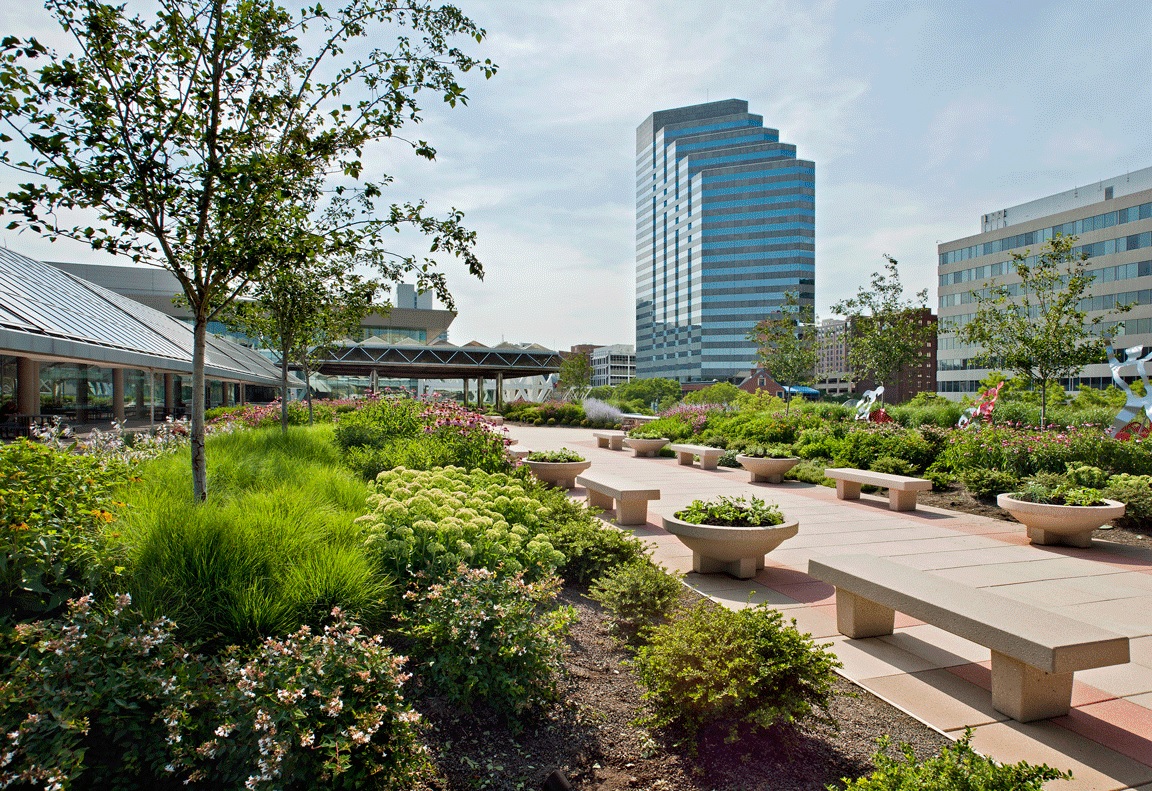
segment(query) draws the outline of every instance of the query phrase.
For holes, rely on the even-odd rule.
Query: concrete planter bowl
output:
[[[763,569],[765,555],[798,533],[798,522],[794,521],[772,526],[738,527],[689,523],[674,517],[664,516],[663,528],[673,534],[693,552],[693,571],[703,574],[723,572],[740,579],[752,578],[759,569]]]
[[[750,479],[752,483],[761,482],[778,484],[783,482],[783,475],[800,461],[799,457],[774,458],[749,456],[738,454],[735,458],[741,466],[750,473]]]
[[[523,463],[528,466],[533,475],[543,482],[560,488],[569,489],[574,488],[576,477],[591,467],[591,461],[567,462],[551,462],[533,461],[525,459]]]
[[[1105,505],[1087,506],[1077,506],[1037,503],[1015,499],[1011,494],[1004,493],[997,496],[997,505],[1010,513],[1015,519],[1026,527],[1028,536],[1033,544],[1047,545],[1060,544],[1077,547],[1091,547],[1092,531],[1112,520],[1124,516],[1126,505],[1115,500],[1104,500]]]
[[[637,438],[625,438],[623,443],[634,450],[634,456],[639,457],[655,457],[671,440],[664,438],[645,439]]]

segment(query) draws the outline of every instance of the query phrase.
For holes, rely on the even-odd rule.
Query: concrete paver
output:
[[[661,520],[693,501],[721,495],[759,497],[778,504],[787,519],[800,521],[799,534],[768,555],[766,568],[749,581],[718,574],[684,576],[687,585],[733,609],[765,601],[839,656],[846,677],[953,738],[967,727],[975,727],[973,746],[998,760],[1042,762],[1075,772],[1076,780],[1053,788],[1099,791],[1152,790],[1152,550],[1096,540],[1092,549],[1031,546],[1019,524],[922,506],[913,512],[891,512],[884,497],[864,495],[860,501],[837,501],[833,489],[790,482],[781,485],[751,484],[745,471],[722,468],[712,471],[677,465],[675,459],[634,459],[630,454],[597,448],[590,430],[511,426],[508,433],[534,449],[574,448],[593,461],[593,468],[661,488],[662,498],[650,504],[648,525],[631,531],[652,544],[652,557],[675,571],[690,572],[691,552],[660,528]],[[875,555],[1134,637],[1131,664],[1077,673],[1073,693],[1073,710],[1067,717],[1023,726],[991,709],[989,653],[985,648],[897,612],[894,635],[853,641],[838,634],[831,588],[806,576],[808,559],[846,553]]]

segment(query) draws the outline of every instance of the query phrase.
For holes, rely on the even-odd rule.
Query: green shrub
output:
[[[880,748],[873,758],[877,770],[862,778],[842,780],[846,791],[1042,791],[1045,783],[1054,780],[1071,779],[1072,775],[1044,764],[1037,766],[1026,763],[1002,764],[973,750],[970,744],[972,732],[969,728],[956,743],[946,746],[935,756],[926,760],[919,759],[909,745],[903,745],[900,757],[894,758],[889,754],[890,740],[885,737],[879,741]]]
[[[168,759],[164,727],[158,720],[165,709],[179,711],[187,689],[201,686],[199,663],[172,639],[172,623],[163,619],[148,624],[128,609],[130,598],[122,595],[109,613],[93,605],[91,595],[70,601],[61,621],[42,621],[22,625],[15,636],[20,657],[0,671],[0,731],[7,735],[0,767],[0,788],[16,784],[29,787],[66,788],[80,780],[88,788],[130,789],[160,786]]]
[[[915,475],[927,469],[935,460],[939,450],[916,429],[904,429],[887,425],[854,429],[847,433],[832,457],[836,466],[864,469],[870,469],[873,462],[885,456],[903,460],[909,464]]]
[[[806,483],[828,486],[835,486],[835,481],[826,477],[824,473],[825,465],[816,461],[805,460],[794,466],[783,475],[786,480],[794,480]]]
[[[1000,493],[1013,491],[1018,487],[1019,479],[1011,473],[995,469],[977,468],[963,470],[960,474],[961,479],[966,488],[973,497],[980,498],[990,497]]]
[[[903,459],[892,456],[882,456],[873,461],[870,468],[872,470],[881,473],[915,477],[918,473],[916,467]]]
[[[645,559],[618,566],[599,578],[592,584],[589,596],[603,607],[613,625],[627,635],[635,635],[644,628],[664,618],[678,599],[682,588],[679,579],[662,566]]]
[[[119,509],[114,497],[129,475],[129,466],[115,458],[78,454],[22,440],[0,446],[0,624],[58,612],[68,598],[92,591],[106,590],[124,557],[109,523],[117,523]]]
[[[652,628],[632,663],[653,711],[640,721],[651,727],[676,729],[685,739],[692,740],[705,728],[718,728],[734,739],[742,728],[760,729],[797,724],[810,717],[827,718],[833,694],[834,669],[839,664],[833,655],[793,628],[784,624],[782,614],[763,605],[734,611],[703,602],[689,609],[682,617]]]
[[[1107,486],[1110,477],[1108,473],[1098,467],[1085,464],[1069,463],[1067,467],[1067,477],[1074,485],[1093,488],[1102,489]]]
[[[572,608],[554,606],[561,582],[551,577],[530,584],[519,575],[499,575],[484,568],[472,569],[461,566],[455,575],[427,589],[406,594],[413,604],[412,611],[400,616],[405,634],[413,641],[413,655],[420,667],[420,675],[450,701],[468,705],[481,701],[509,718],[555,699],[567,632],[576,615]]]
[[[409,399],[383,398],[373,402],[353,413],[345,415],[338,422],[335,433],[336,445],[345,450],[355,447],[381,447],[398,439],[415,437],[423,430],[424,424],[423,416],[424,406],[421,402]]]
[[[305,789],[320,787],[338,789],[376,788],[400,791],[411,788],[425,760],[417,732],[418,717],[400,694],[407,675],[401,672],[405,658],[394,656],[379,637],[369,637],[337,610],[332,613],[333,623],[316,635],[306,628],[286,637],[266,640],[248,657],[233,649],[226,656],[212,690],[206,723],[188,723],[187,733],[176,732],[177,765],[189,773],[189,778],[214,788]]]
[[[1111,478],[1103,492],[1104,497],[1125,503],[1127,507],[1122,521],[1127,524],[1137,524],[1152,519],[1152,475],[1135,475],[1121,474]]]
[[[731,526],[768,526],[779,525],[784,522],[784,518],[777,505],[768,503],[756,497],[749,499],[742,497],[720,496],[710,501],[696,500],[673,515],[678,519],[694,524],[701,524]]]
[[[628,432],[628,436],[634,438],[666,438],[673,442],[689,439],[693,434],[691,426],[684,420],[678,417],[664,417],[638,426]]]
[[[421,572],[431,582],[455,573],[460,564],[512,573],[525,572],[531,580],[550,575],[566,561],[541,528],[542,521],[551,511],[528,493],[527,483],[503,473],[468,472],[455,466],[429,471],[397,469],[382,473],[369,485],[371,512],[357,520],[364,530],[364,544],[371,559],[384,574],[405,578]]]
[[[566,559],[556,572],[568,582],[583,585],[608,573],[619,566],[635,562],[645,557],[644,543],[630,534],[606,525],[592,515],[584,505],[569,498],[561,491],[534,489],[531,494],[550,511],[541,521],[541,529],[556,550]]]
[[[552,426],[556,425],[557,421],[555,417],[550,417],[545,420],[547,425]]]

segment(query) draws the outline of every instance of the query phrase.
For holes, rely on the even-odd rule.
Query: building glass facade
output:
[[[1010,253],[1027,253],[1031,261],[1045,244],[1057,234],[1076,237],[1075,253],[1089,256],[1087,273],[1095,278],[1079,307],[1091,317],[1125,304],[1133,306],[1129,313],[1102,322],[1101,331],[1118,336],[1117,346],[1152,348],[1152,168],[1148,168],[981,216],[981,234],[941,244],[938,249],[940,336],[938,342],[937,387],[939,393],[955,399],[978,391],[980,381],[991,372],[977,360],[978,349],[963,344],[955,334],[976,313],[975,295],[993,284],[1006,285],[1012,294],[1020,287]],[[1062,382],[1066,389],[1075,390],[1077,386],[1105,387],[1112,382],[1109,366],[1103,362],[1083,368],[1078,376]]]
[[[749,113],[747,101],[733,99],[652,113],[637,130],[636,377],[664,377],[684,382],[696,380],[740,380],[754,364],[755,348],[746,336],[756,323],[781,305],[787,292],[797,293],[802,306],[814,304],[814,163],[797,159],[795,146],[780,142],[778,130],[763,127],[763,117]]]

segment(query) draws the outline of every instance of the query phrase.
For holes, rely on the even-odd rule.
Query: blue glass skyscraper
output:
[[[747,101],[733,99],[652,113],[637,129],[637,216],[636,375],[643,378],[660,377],[683,381],[737,378],[754,366],[755,348],[746,335],[759,320],[780,307],[787,292],[797,293],[802,306],[814,303],[814,163],[797,159],[795,146],[779,142],[779,130],[764,128],[762,116],[748,113]]]

